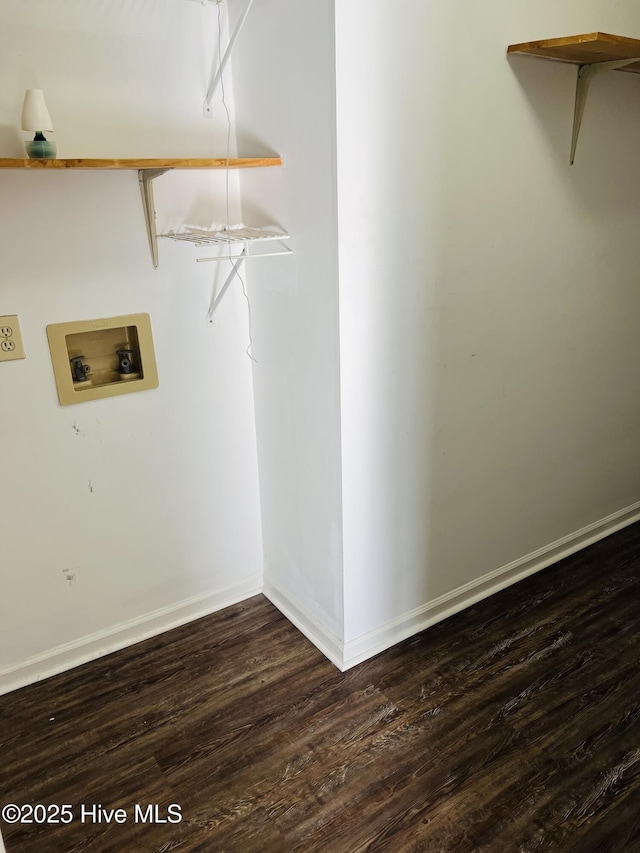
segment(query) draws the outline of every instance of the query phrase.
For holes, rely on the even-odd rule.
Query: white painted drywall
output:
[[[429,602],[634,503],[640,498],[640,384],[639,195],[640,82],[635,75],[614,74],[593,83],[574,167],[568,163],[576,67],[505,55],[508,43],[600,30],[640,38],[640,12],[634,4],[501,0],[486,3],[352,0],[336,4],[339,226],[345,601],[345,642],[378,630]]]
[[[58,648],[82,647],[83,637],[108,634],[158,611],[166,613],[200,596],[223,603],[261,589],[262,553],[251,365],[245,354],[249,330],[245,302],[238,291],[229,292],[212,327],[204,322],[214,283],[227,273],[215,265],[197,265],[191,248],[160,240],[160,268],[151,266],[136,172],[0,172],[0,313],[19,313],[27,360],[0,364],[0,469],[2,476],[0,527],[0,686],[10,684],[30,658],[54,657]],[[55,125],[59,156],[219,156],[226,148],[226,123],[218,99],[214,121],[202,119],[202,104],[216,45],[216,11],[193,3],[158,0],[117,4],[92,0],[81,3],[35,1],[28,4],[0,3],[0,156],[23,156],[19,118],[25,88],[43,87]],[[45,330],[49,323],[133,313],[150,313],[160,382],[157,390],[63,408],[57,401]],[[224,175],[167,173],[155,182],[159,230],[186,222],[226,221]],[[232,216],[237,217],[237,180],[231,177]]]
[[[631,519],[640,496],[638,343],[639,303],[633,274],[638,265],[635,137],[640,123],[638,79],[624,74],[595,82],[574,168],[568,162],[576,68],[505,56],[510,42],[595,30],[640,35],[640,17],[633,8],[599,2],[454,4],[357,0],[338,4],[271,0],[257,4],[235,55],[234,76],[244,154],[271,147],[286,156],[285,180],[277,186],[271,174],[242,175],[244,199],[259,198],[252,210],[258,221],[278,221],[294,234],[295,258],[252,267],[247,276],[254,312],[256,405],[266,559],[264,584],[278,593],[272,598],[317,640],[330,632],[355,654],[416,625],[431,606],[446,614],[447,600],[464,602],[504,567],[535,569],[588,530],[610,530],[613,519]]]
[[[293,257],[253,261],[246,271],[252,309],[255,362],[253,366],[265,558],[265,592],[273,598],[284,597],[304,619],[296,623],[303,627],[312,623],[328,643],[342,640],[343,618],[342,525],[340,455],[339,352],[335,152],[335,72],[333,3],[328,0],[306,3],[289,0],[256,2],[233,54],[234,94],[238,117],[238,145],[240,154],[251,155],[266,149],[278,152],[285,159],[282,174],[246,170],[241,176],[243,207],[246,221],[256,225],[277,224],[292,232]]]
[[[246,222],[282,225],[293,233],[294,257],[253,263],[246,271],[253,321],[253,368],[267,591],[329,644],[366,648],[368,635],[390,636],[424,607],[608,518],[619,517],[640,498],[638,338],[640,299],[636,282],[639,166],[633,148],[640,126],[638,79],[621,73],[594,82],[574,168],[568,165],[575,68],[504,55],[507,43],[598,29],[640,37],[640,14],[628,3],[499,0],[483,4],[420,2],[262,0],[256,3],[233,58],[240,154],[282,153],[285,168],[241,175]],[[250,581],[260,564],[259,510],[245,304],[239,286],[232,287],[213,335],[200,324],[213,284],[210,267],[184,266],[181,246],[161,246],[161,271],[150,271],[133,176],[101,175],[3,175],[0,193],[4,303],[22,316],[28,360],[0,370],[3,402],[20,407],[21,421],[2,421],[1,463],[17,501],[4,515],[3,640],[1,665],[237,581]],[[225,123],[201,127],[201,94],[207,86],[212,14],[195,3],[138,2],[119,9],[97,1],[84,4],[10,4],[0,35],[0,69],[8,82],[0,99],[0,145],[5,156],[16,152],[15,118],[26,86],[45,87],[63,155],[218,153]],[[57,408],[44,335],[46,322],[136,310],[152,313],[162,385],[157,392],[65,410]],[[179,224],[185,205],[191,220],[222,216],[209,199],[211,179],[164,177],[156,187],[160,224]],[[137,514],[114,521],[120,539],[100,520],[125,495]],[[194,51],[191,25],[209,14]],[[175,357],[176,332],[187,349]],[[33,240],[34,215],[43,223]]]

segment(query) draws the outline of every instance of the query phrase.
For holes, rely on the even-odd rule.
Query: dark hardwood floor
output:
[[[407,641],[342,675],[261,596],[51,679],[0,698],[0,804],[72,804],[75,819],[68,825],[11,825],[0,821],[8,853],[157,853],[176,849],[182,853],[334,853],[427,851],[431,853],[558,851],[577,853],[640,851],[640,525],[634,525]],[[161,819],[170,803],[181,806],[182,823],[136,823],[134,805],[158,804]],[[81,822],[81,805],[125,810],[126,823]]]

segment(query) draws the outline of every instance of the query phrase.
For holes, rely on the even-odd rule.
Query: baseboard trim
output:
[[[61,646],[0,671],[0,696],[86,663],[237,603],[262,592],[339,670],[345,671],[442,620],[584,548],[640,520],[640,501],[628,507],[491,572],[409,612],[366,634],[344,643],[300,603],[275,584],[256,573],[238,584],[194,597]]]
[[[265,596],[301,633],[339,669],[343,671],[343,642],[327,628],[299,602],[269,580],[265,579],[262,592]]]
[[[0,696],[68,670],[217,611],[262,592],[262,573],[256,573],[238,584],[189,598],[176,604],[152,612],[56,648],[11,667],[0,669]]]
[[[640,501],[491,572],[448,593],[370,632],[344,644],[342,671],[346,670],[497,592],[610,535],[640,519]]]

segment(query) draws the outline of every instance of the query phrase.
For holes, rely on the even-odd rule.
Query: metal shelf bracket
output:
[[[276,232],[272,230],[241,226],[232,229],[224,228],[215,230],[195,228],[191,227],[182,232],[171,232],[159,236],[201,247],[213,245],[227,248],[227,253],[209,257],[196,258],[197,263],[229,261],[232,265],[231,271],[220,289],[214,292],[206,319],[212,324],[215,312],[241,267],[247,259],[291,255],[292,251],[283,241],[289,239],[287,232]],[[251,248],[263,244],[276,247],[267,251],[255,251]],[[236,245],[236,252],[231,248]]]
[[[225,68],[230,58],[233,48],[253,5],[254,0],[247,0],[247,3],[237,22],[233,32],[230,37],[228,46],[223,56],[221,57],[217,66],[212,72],[208,89],[205,98],[203,113],[205,118],[212,118],[212,110],[211,103],[216,90],[220,82]]]
[[[278,248],[274,251],[255,253],[250,250],[250,243],[245,243],[241,251],[229,256],[223,256],[204,258],[198,258],[196,262],[214,262],[223,260],[234,261],[233,266],[227,278],[222,286],[214,295],[207,314],[207,319],[209,323],[213,323],[213,316],[227,291],[242,266],[247,259],[256,258],[272,257],[292,254],[292,250],[279,241]],[[289,235],[283,235],[286,239]]]
[[[213,323],[213,316],[221,301],[226,293],[234,278],[239,272],[240,267],[242,266],[247,256],[246,246],[241,253],[236,258],[229,275],[220,289],[214,296],[207,314],[207,322]]]
[[[138,176],[141,193],[147,231],[152,260],[154,268],[158,268],[158,256],[156,222],[156,218],[153,194],[153,187],[152,183],[154,179],[162,175],[170,169],[165,168],[158,169],[142,169],[138,170]]]
[[[636,57],[581,65],[578,70],[576,94],[570,162],[574,163],[577,144],[580,131],[590,84],[594,76],[609,71],[614,71],[629,65],[640,62],[640,57]]]

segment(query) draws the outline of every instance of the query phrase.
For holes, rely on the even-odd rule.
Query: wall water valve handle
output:
[[[84,363],[84,356],[78,356],[71,359],[71,369],[74,382],[83,382],[88,381],[88,374],[90,373],[91,369],[89,365]]]
[[[132,349],[119,349],[116,354],[117,354],[119,362],[119,374],[130,374],[134,372],[132,356]]]

